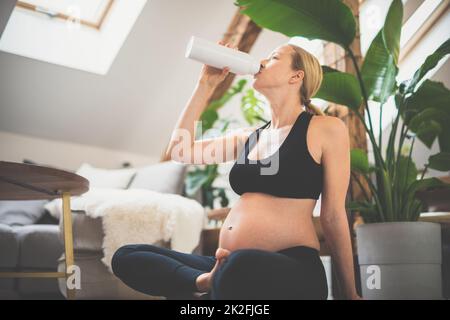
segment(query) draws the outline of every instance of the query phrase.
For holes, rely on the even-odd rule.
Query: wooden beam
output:
[[[222,38],[223,41],[237,47],[241,51],[248,53],[253,46],[261,31],[261,28],[254,23],[249,17],[240,13],[240,7],[233,17],[232,20]],[[208,104],[217,99],[223,96],[223,95],[230,87],[235,77],[235,73],[229,73],[222,83],[216,88],[211,97],[207,103]],[[168,161],[169,158],[166,152],[170,142],[167,142],[165,149],[160,159],[161,162]]]

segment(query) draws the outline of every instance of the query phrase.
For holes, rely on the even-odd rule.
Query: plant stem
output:
[[[391,128],[391,131],[389,137],[388,145],[386,151],[386,162],[388,167],[391,172],[393,168],[395,150],[394,146],[395,142],[395,138],[397,133],[398,124],[400,117],[400,110],[397,114],[396,118]],[[400,104],[403,103],[401,100]]]
[[[372,124],[371,117],[369,110],[367,93],[364,85],[360,71],[353,53],[351,49],[350,48],[346,48],[349,54],[355,68],[359,82],[361,90],[361,91],[363,95],[365,106],[366,111],[368,115],[370,130],[371,128],[371,132],[373,132],[373,128]]]
[[[419,198],[418,202],[419,201],[415,208],[413,208],[413,213],[414,213],[413,217],[414,218],[409,221],[417,221],[420,217],[420,213],[421,213],[423,208],[423,204]]]
[[[359,180],[356,174],[352,171],[351,170],[351,175],[352,175],[354,179],[357,183],[363,192],[363,194],[365,198],[369,203],[370,199],[370,198],[366,191],[363,187],[362,183]]]
[[[397,152],[397,156],[396,160],[395,158],[392,159],[395,164],[395,169],[393,173],[393,175],[394,179],[395,179],[398,168],[398,160],[400,156],[403,145],[404,140],[409,130],[405,123],[405,119],[403,119],[401,128],[400,133],[399,146]],[[397,117],[397,125],[395,129],[396,130],[397,130],[398,122],[399,119],[403,110],[406,110],[406,108],[408,101],[408,100],[403,99],[406,97],[402,96],[402,99],[399,106],[399,111]],[[395,153],[395,147],[392,151],[394,155]],[[403,103],[405,103],[404,107]]]
[[[381,103],[380,106],[379,123],[379,147],[382,152],[382,115],[383,107],[383,103]]]
[[[428,162],[424,167],[424,169],[421,176],[419,180],[423,180],[426,170],[427,171],[429,164]]]
[[[403,214],[404,206],[406,201],[403,201],[402,196],[403,195],[404,195],[408,186],[407,184],[407,180],[409,171],[410,163],[412,162],[411,157],[414,144],[415,140],[415,137],[414,137],[410,148],[408,160],[406,174],[405,178],[404,185],[399,188],[401,190],[401,194],[399,195],[399,199],[401,199],[401,207],[400,214]],[[404,216],[405,220],[408,219],[409,214],[406,210]]]
[[[407,135],[408,129],[406,126],[404,121],[403,121],[400,133],[400,139],[398,148],[397,152],[397,156],[395,160],[394,158],[394,164],[392,172],[393,180],[395,184],[395,182],[398,174],[399,166],[400,161],[399,161],[401,154],[401,149],[403,148],[403,144],[405,139]],[[405,130],[406,128],[406,132]]]
[[[357,109],[355,112],[358,116],[366,129],[372,144],[375,156],[376,161],[384,168],[386,168],[385,164],[382,157],[379,149],[376,143],[375,138],[373,134],[373,129],[370,112],[369,111],[367,94],[357,62],[351,49],[347,47],[346,49],[353,63],[354,67],[356,71],[360,86],[363,96],[364,103],[365,105],[365,109],[368,115],[370,130],[368,128],[364,118],[362,116]]]
[[[367,176],[363,174],[362,176],[364,177],[370,188],[375,201],[378,208],[379,212],[382,222],[386,221],[385,220],[384,214],[383,211],[383,207],[382,207],[377,194],[376,191],[377,191],[371,180]]]
[[[401,154],[401,150],[403,146],[404,140],[406,136],[408,130],[406,127],[406,131],[404,131],[406,126],[404,121],[403,121],[400,133],[400,137],[399,146],[397,152],[397,156],[395,160],[394,158],[394,162],[396,159],[397,168],[398,166],[398,159],[399,159]]]
[[[376,163],[381,165],[384,169],[385,166],[385,163],[384,163],[379,149],[375,141],[373,134],[373,132],[371,132],[367,126],[363,117],[358,111],[354,111],[354,112],[363,124],[366,130],[366,131],[369,135],[369,137],[371,141],[375,157],[375,159]]]

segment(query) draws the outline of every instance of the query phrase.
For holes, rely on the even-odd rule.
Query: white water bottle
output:
[[[221,69],[225,67],[230,67],[229,71],[239,75],[256,74],[260,69],[260,62],[256,59],[247,53],[212,42],[193,36],[192,36],[187,46],[186,50],[185,57],[201,62],[207,65]]]

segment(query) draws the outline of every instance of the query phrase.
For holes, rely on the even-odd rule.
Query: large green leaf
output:
[[[419,81],[425,76],[427,72],[434,68],[443,57],[450,53],[450,39],[446,40],[434,53],[427,57],[425,61],[419,69],[415,73],[413,77],[409,83],[408,86],[407,92],[412,92]]]
[[[201,188],[201,186],[207,182],[209,178],[209,173],[205,170],[203,170],[199,168],[195,168],[195,170],[191,172],[188,172],[186,177],[185,184],[185,190],[187,195],[192,196]]]
[[[218,175],[218,167],[217,163],[212,165],[206,165],[204,169],[197,167],[192,171],[188,172],[186,177],[185,184],[186,184],[185,189],[187,195],[192,196],[202,187],[209,189],[211,188],[211,185]]]
[[[398,68],[396,65],[394,56],[390,54],[383,39],[383,32],[381,29],[380,31],[372,42],[366,54],[361,70],[361,74],[368,97],[368,99],[383,103],[392,95],[396,87],[396,83],[395,79],[398,72]]]
[[[320,88],[314,97],[322,99],[339,104],[344,105],[354,110],[358,110],[362,102],[362,96],[358,80],[351,74],[338,71],[334,69],[323,66],[323,79]]]
[[[381,103],[385,103],[387,99],[391,96],[396,88],[396,83],[395,78],[398,72],[397,62],[398,63],[400,37],[403,13],[403,5],[401,0],[393,0],[388,11],[383,28],[378,33],[372,42],[366,54],[361,70],[362,79],[365,86],[368,98]]]
[[[450,111],[450,92],[441,82],[437,82],[429,80],[425,80],[415,93],[408,97],[406,102],[407,104],[407,109],[408,113],[405,120],[407,124],[410,119],[417,113],[423,110],[431,107],[442,111],[448,114]]]
[[[409,129],[414,132],[418,132],[417,131],[421,125],[423,123],[430,120],[434,120],[438,122],[439,122],[439,119],[445,119],[446,121],[450,121],[450,118],[446,119],[449,115],[443,110],[438,109],[433,107],[429,107],[429,108],[423,110],[417,113],[413,116],[410,119],[406,124],[407,124]]]
[[[251,125],[252,125],[264,116],[263,101],[257,98],[253,89],[248,89],[242,97],[241,100],[241,110],[243,114],[246,121]]]
[[[219,118],[217,110],[223,107],[227,102],[231,100],[231,98],[242,91],[244,87],[247,82],[245,79],[241,79],[218,99],[212,101],[207,107],[200,117],[201,122],[197,125],[196,130],[196,138],[200,137],[201,135],[214,126],[214,124]],[[197,130],[199,125],[201,125],[201,132]]]
[[[416,192],[430,189],[440,187],[446,187],[450,186],[438,178],[433,177],[414,181],[408,188],[405,194],[405,208],[412,205],[411,204],[411,203],[414,199],[416,195]]]
[[[400,42],[400,37],[402,25],[403,13],[403,5],[401,0],[393,0],[391,4],[386,17],[384,26],[382,30],[384,39],[386,44],[386,47],[391,55],[393,56],[395,65],[397,65],[398,61]]]
[[[351,160],[351,168],[353,171],[365,174],[369,173],[369,165],[367,153],[364,150],[355,148],[351,150],[350,158]]]
[[[423,142],[428,148],[431,148],[433,143],[434,142],[436,138],[442,131],[442,127],[440,123],[434,120],[426,120],[420,124],[416,133],[419,140]]]
[[[425,80],[417,90],[417,91],[407,98],[404,119],[403,119],[408,126],[412,122],[414,130],[417,125],[418,121],[413,119],[420,114],[424,117],[428,117],[428,119],[424,119],[421,126],[425,126],[428,122],[429,127],[437,127],[432,121],[439,123],[441,130],[438,136],[440,151],[450,152],[449,124],[450,116],[450,92],[442,83],[429,80]],[[432,112],[424,113],[426,109],[434,108],[434,117]],[[428,145],[431,141],[422,140],[422,136],[418,135],[419,139]]]
[[[239,12],[250,17],[260,27],[283,33],[289,37],[300,36],[310,39],[319,39],[332,42],[339,44],[345,48],[351,44],[355,36],[356,30],[356,23],[353,15],[350,9],[342,1],[334,0],[236,0],[234,5],[246,7]]]
[[[408,188],[415,180],[416,182],[418,172],[415,164],[410,157],[400,156],[396,176],[396,187],[400,188],[399,190],[402,192]]]
[[[443,127],[441,133],[438,138],[439,146],[441,151],[450,152],[450,125],[445,125],[447,126]]]
[[[417,202],[418,199],[416,195],[417,192],[439,187],[445,187],[448,185],[441,180],[433,177],[424,179],[420,180],[417,180],[410,184],[406,191],[402,195],[402,212],[403,220],[413,221],[417,220],[417,215],[416,217],[418,203]]]
[[[429,167],[436,170],[443,171],[450,171],[450,153],[448,152],[440,152],[440,153],[430,156],[428,160],[429,162]]]
[[[447,185],[441,180],[437,178],[432,177],[430,178],[423,179],[421,180],[417,180],[411,184],[408,188],[407,192],[410,196],[414,196],[414,195],[417,191],[421,191],[437,187],[442,187]]]
[[[210,109],[206,109],[201,115],[200,120],[201,122],[196,124],[198,125],[196,126],[201,125],[201,131],[196,130],[196,134],[201,135],[213,127],[214,123],[218,120],[219,116],[217,111],[211,108]],[[195,137],[198,138],[200,137]]]

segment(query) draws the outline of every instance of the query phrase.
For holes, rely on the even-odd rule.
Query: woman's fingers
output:
[[[218,248],[216,251],[216,259],[221,261],[221,260],[225,259],[229,256],[230,252],[229,250],[221,248]]]
[[[231,43],[227,42],[226,43],[222,40],[218,40],[220,41],[216,41],[216,43],[230,48],[233,49],[238,50],[238,49],[237,45],[232,45]]]

